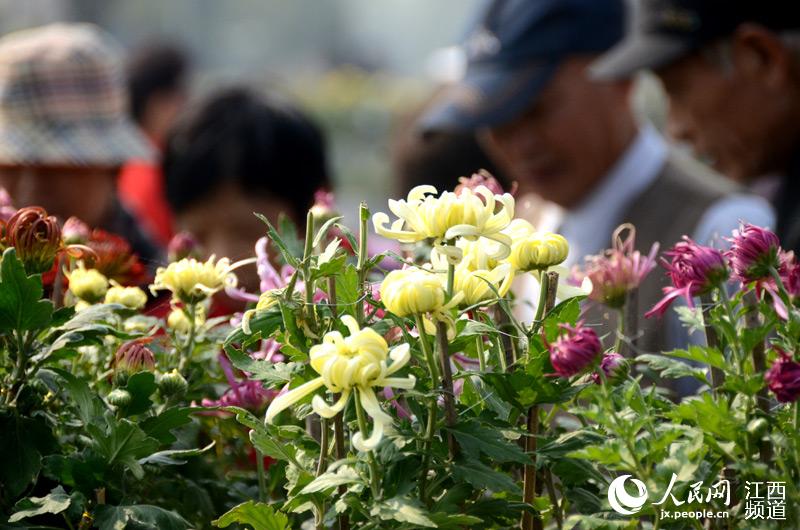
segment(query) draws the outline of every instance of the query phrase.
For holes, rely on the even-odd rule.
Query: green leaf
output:
[[[101,416],[103,408],[102,402],[98,399],[97,395],[90,390],[86,381],[77,378],[69,372],[54,367],[49,369],[65,380],[66,388],[77,409],[78,415],[84,425],[88,425],[94,422]]]
[[[236,506],[211,523],[218,528],[224,528],[234,523],[237,523],[250,526],[255,530],[291,530],[287,515],[273,509],[272,506],[251,500]]]
[[[250,320],[251,334],[246,334],[241,327],[232,330],[226,338],[224,342],[224,347],[227,353],[231,356],[231,352],[236,350],[232,345],[241,344],[243,349],[247,346],[263,339],[269,338],[274,332],[280,328],[283,322],[281,313],[277,310],[257,312]]]
[[[130,404],[124,408],[125,415],[134,415],[143,413],[149,410],[152,406],[152,402],[149,397],[157,390],[157,386],[155,382],[155,375],[151,372],[144,371],[133,374],[129,378],[125,388],[130,393],[132,398]]]
[[[340,314],[347,314],[356,317],[356,305],[359,300],[360,296],[358,281],[358,274],[355,267],[351,264],[347,264],[340,275],[335,276],[335,283],[337,302],[337,308]]]
[[[42,419],[36,418],[17,417],[9,413],[0,414],[0,484],[0,490],[4,492],[10,502],[26,490],[30,484],[36,477],[41,469],[42,453],[54,448],[55,443],[52,434]]]
[[[311,483],[307,485],[301,490],[300,494],[308,494],[318,492],[337,487],[341,485],[357,483],[362,483],[363,481],[357,472],[351,466],[340,466],[333,472],[324,473],[314,479]]]
[[[282,460],[290,462],[299,467],[301,467],[297,460],[297,448],[292,445],[284,444],[267,432],[254,430],[250,434],[251,443],[264,455],[269,456],[278,460]]]
[[[231,348],[226,350],[229,359],[236,368],[249,373],[248,379],[265,381],[269,383],[273,386],[281,386],[291,381],[294,375],[304,370],[304,364],[292,362],[288,363],[274,363],[269,361],[254,359],[236,348]]]
[[[254,213],[258,218],[267,225],[267,231],[268,237],[275,245],[278,249],[286,263],[290,265],[296,269],[300,268],[300,259],[292,254],[287,244],[269,220],[263,215],[259,213]]]
[[[99,530],[187,530],[193,526],[176,512],[166,510],[156,506],[140,504],[129,506],[122,506],[100,505],[95,509],[95,524]]]
[[[708,381],[705,370],[691,365],[676,359],[661,355],[653,354],[641,354],[636,357],[636,361],[640,361],[646,363],[654,370],[659,373],[661,377],[665,378],[676,379],[684,377],[692,377],[702,382],[707,383]]]
[[[698,362],[724,370],[730,368],[723,355],[718,349],[709,347],[692,346],[687,350],[679,349],[673,350],[669,352],[665,352],[664,355]]]
[[[666,415],[674,420],[685,420],[705,431],[707,436],[711,436],[726,441],[735,441],[738,435],[737,428],[737,422],[724,397],[717,400],[708,392],[699,396],[686,399]]]
[[[15,249],[12,247],[5,250],[0,265],[0,331],[24,331],[40,329],[48,325],[51,320],[54,306],[50,300],[42,300],[43,290],[40,275],[28,276],[25,272],[24,267],[17,257]]]
[[[340,253],[328,262],[319,265],[311,269],[311,276],[312,280],[328,277],[332,277],[340,273],[346,263],[347,257],[344,253]]]
[[[447,529],[459,530],[465,528],[469,528],[480,523],[485,522],[481,518],[469,515],[459,514],[449,514],[442,512],[428,514],[429,519],[436,525],[436,528],[448,530]]]
[[[395,497],[379,503],[372,507],[370,514],[378,517],[382,520],[392,520],[424,527],[436,528],[436,524],[428,517],[428,514],[420,504],[410,499],[402,497]]]
[[[530,458],[525,453],[518,444],[511,442],[503,437],[499,430],[493,427],[488,428],[475,421],[466,421],[448,429],[453,433],[459,444],[468,456],[477,459],[481,453],[498,462],[513,462],[521,464],[527,464],[531,462]]]
[[[203,407],[179,407],[168,409],[157,416],[147,418],[140,422],[139,426],[144,431],[146,435],[157,440],[162,444],[170,444],[175,442],[176,438],[171,431],[175,429],[191,422],[191,413],[207,409]]]
[[[461,461],[453,468],[453,476],[458,481],[464,481],[472,485],[477,488],[485,488],[498,493],[508,492],[509,493],[519,493],[519,487],[507,473],[499,472],[477,461],[471,460],[469,461]]]
[[[109,424],[108,433],[93,425],[86,427],[94,441],[95,448],[100,455],[104,457],[109,466],[122,465],[131,471],[136,478],[141,479],[144,475],[143,469],[137,460],[151,454],[159,448],[158,440],[147,436],[135,423],[123,418],[119,423],[114,422]]]
[[[70,498],[61,486],[57,486],[46,497],[32,497],[21,500],[15,504],[14,509],[15,511],[7,521],[13,523],[26,518],[49,513],[52,514],[57,514],[62,512],[68,508],[70,504]]]
[[[202,448],[176,450],[166,450],[157,452],[143,458],[139,459],[138,463],[142,465],[147,464],[174,465],[181,465],[187,462],[178,458],[186,458],[200,455],[210,450],[215,446],[216,442],[214,440],[206,446]]]
[[[319,246],[325,236],[330,228],[344,217],[338,216],[332,218],[327,221],[321,226],[313,240],[313,247]]]

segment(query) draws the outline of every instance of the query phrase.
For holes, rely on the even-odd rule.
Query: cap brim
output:
[[[692,48],[692,44],[684,40],[656,35],[634,35],[626,38],[593,63],[590,68],[590,74],[593,79],[602,80],[616,80],[630,77],[639,70],[647,69],[654,70],[665,66],[687,54]]]
[[[36,122],[0,117],[0,164],[33,165],[116,166],[131,160],[142,160],[151,161],[155,159],[154,149],[137,127],[128,120],[116,120],[111,122],[88,124],[67,124],[46,126]]]
[[[500,67],[493,65],[477,65],[469,68],[463,80],[443,90],[428,108],[417,123],[418,128],[424,133],[443,131],[469,131],[484,127],[497,125],[509,121],[529,106],[551,77],[559,62],[554,61],[531,63],[516,68]]]

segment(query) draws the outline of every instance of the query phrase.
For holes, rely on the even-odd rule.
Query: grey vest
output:
[[[644,254],[648,253],[654,241],[660,243],[659,255],[673,246],[685,234],[691,237],[704,213],[712,203],[726,195],[738,190],[737,186],[696,162],[678,154],[670,153],[659,176],[650,187],[629,204],[619,223],[630,222],[636,227],[636,248]],[[669,283],[660,262],[640,286],[638,301],[638,328],[637,351],[642,353],[664,351],[677,341],[668,339],[668,319],[655,316],[646,320],[643,316],[663,297],[662,288]],[[584,312],[587,323],[602,323],[597,330],[608,347],[612,346],[616,337],[617,313],[590,301]]]

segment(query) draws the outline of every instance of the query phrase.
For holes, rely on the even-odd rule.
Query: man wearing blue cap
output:
[[[705,159],[723,174],[748,185],[772,201],[778,213],[776,230],[786,248],[800,251],[800,3],[789,0],[649,0],[636,2],[630,32],[622,42],[593,66],[593,73],[600,78],[617,79],[628,77],[640,69],[651,69],[659,76],[670,99],[669,133],[692,146],[697,155]]]
[[[774,217],[766,200],[739,193],[734,185],[672,152],[652,126],[637,124],[629,105],[630,81],[597,82],[587,75],[588,65],[622,37],[624,13],[621,0],[497,0],[492,2],[466,41],[467,68],[463,79],[443,95],[420,120],[423,130],[477,130],[493,158],[520,187],[519,211],[539,229],[560,231],[571,243],[568,265],[580,263],[584,255],[597,253],[609,245],[612,232],[623,221],[635,224],[639,248],[646,251],[656,240],[669,247],[686,234],[703,243],[730,232],[742,218],[757,224],[771,225]],[[640,319],[640,329],[645,331],[638,348],[651,351],[678,345],[686,339],[676,322]],[[643,313],[659,300],[665,280],[662,274],[654,273],[641,285],[639,305]]]

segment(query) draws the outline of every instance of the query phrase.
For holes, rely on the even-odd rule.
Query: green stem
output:
[[[365,313],[363,306],[363,302],[366,288],[366,274],[367,276],[366,264],[368,253],[368,227],[369,211],[365,202],[361,202],[359,209],[359,245],[357,259],[357,271],[359,295],[356,307],[356,319],[360,326],[364,323]]]
[[[439,386],[439,380],[440,380],[435,358],[427,337],[424,326],[422,315],[418,314],[414,316],[420,342],[432,380],[432,388],[437,389]]]
[[[496,343],[498,355],[498,365],[502,373],[505,373],[508,369],[506,361],[506,357],[504,348],[502,338],[498,335],[496,339]]]
[[[446,297],[449,302],[453,295],[454,285],[455,265],[448,260],[447,280],[446,289]]]
[[[194,349],[196,334],[196,315],[197,303],[191,303],[188,307],[184,307],[183,310],[189,322],[189,333],[186,341],[184,345],[184,350],[180,360],[178,369],[182,372],[192,355]]]
[[[734,328],[734,335],[731,339],[731,347],[734,353],[739,369],[739,374],[743,376],[743,365],[745,357],[741,344],[740,344],[736,330],[738,322],[734,316],[734,312],[728,292],[724,283],[721,283],[718,288],[724,309],[732,327]]]
[[[256,449],[257,469],[258,478],[259,498],[259,502],[267,502],[266,487],[266,483],[264,473],[265,472],[263,460],[264,456],[260,450]]]
[[[617,353],[621,353],[622,340],[625,332],[625,319],[626,315],[624,309],[619,309],[617,331],[614,347],[613,351]]]
[[[545,314],[545,309],[549,284],[549,277],[545,271],[539,271],[540,291],[535,316],[531,326],[531,329],[529,335],[531,337],[536,335],[541,327],[543,318]]]
[[[610,416],[614,427],[617,433],[621,434],[621,428],[622,422],[618,416],[614,403],[608,390],[608,382],[602,369],[597,371],[601,379],[601,387],[603,394],[603,405]],[[630,437],[631,436],[621,436],[625,445],[628,450],[633,461],[634,467],[637,472],[646,482],[650,482],[650,475],[645,469],[637,458],[636,454],[635,446]]]
[[[314,218],[313,214],[310,210],[307,215],[305,236],[303,260],[303,273],[305,296],[305,311],[309,325],[312,330],[316,331],[316,309],[313,302],[314,290],[314,282],[311,278],[310,269],[310,262],[313,252],[314,226]]]
[[[443,322],[437,322],[437,328],[436,337],[439,351],[440,363],[440,367],[442,371],[442,385],[446,424],[448,428],[455,427],[457,415],[455,404],[455,399],[452,375],[448,350],[447,324]],[[458,446],[454,437],[451,432],[447,432],[447,439],[450,459],[454,460],[458,453]]]
[[[369,450],[367,454],[370,473],[370,485],[372,493],[374,499],[380,499],[380,494],[378,478],[378,468],[373,451]],[[361,436],[366,439],[368,431],[366,416],[360,400],[360,393],[357,387],[354,390],[355,394],[354,399],[357,416],[358,425],[361,432]]]
[[[479,368],[481,372],[486,372],[486,364],[484,346],[484,341],[483,336],[478,335],[475,339],[476,346],[476,350],[479,362]]]

